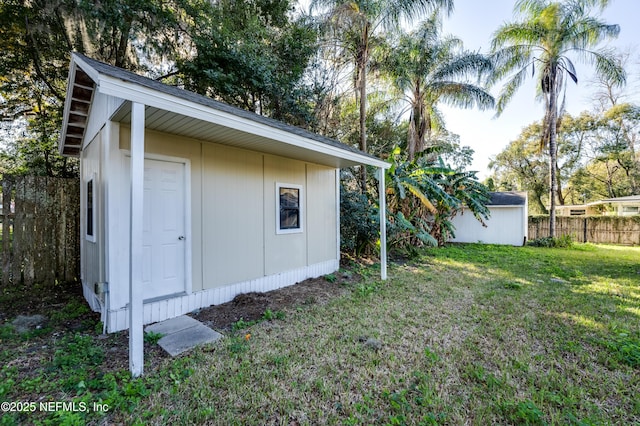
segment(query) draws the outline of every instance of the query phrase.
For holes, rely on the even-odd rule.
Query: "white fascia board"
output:
[[[73,83],[72,83],[75,78],[75,70],[74,57],[72,54],[72,61],[69,70],[67,81],[67,87],[63,112],[63,120],[60,134],[58,144],[58,151],[60,155],[63,155],[64,145],[64,138],[67,132],[68,124],[68,119],[71,102],[73,87]]]
[[[279,129],[225,112],[211,108],[137,85],[131,84],[115,78],[101,75],[96,89],[101,93],[173,112],[262,137],[282,142],[316,152],[359,163],[386,169],[390,168],[390,164],[385,161],[350,152]]]
[[[97,85],[100,78],[100,73],[93,68],[84,61],[76,54],[72,54],[72,65],[76,65],[80,67]]]

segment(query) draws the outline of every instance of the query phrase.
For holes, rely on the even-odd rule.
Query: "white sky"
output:
[[[521,87],[501,117],[495,119],[493,111],[462,110],[441,106],[445,113],[447,128],[451,131],[460,135],[460,143],[471,147],[475,152],[471,170],[477,170],[481,179],[490,174],[488,167],[489,158],[498,154],[511,141],[516,139],[522,128],[543,117],[543,105],[535,100],[535,87],[531,78],[527,83]],[[462,39],[467,49],[488,52],[492,33],[503,23],[513,21],[513,6],[516,0],[455,0],[455,9],[451,17],[445,20],[443,27],[443,34],[452,34]],[[640,0],[613,0],[601,16],[607,24],[620,24],[621,30],[619,37],[611,45],[623,50],[632,50],[631,72],[637,73],[639,69],[637,48],[640,41]],[[578,74],[578,86],[569,80],[567,93],[566,110],[572,114],[577,114],[593,105],[591,98],[592,89],[587,83],[592,77],[592,67],[575,62]],[[498,84],[491,91],[496,97],[500,89]],[[634,101],[640,104],[640,96],[636,90]]]

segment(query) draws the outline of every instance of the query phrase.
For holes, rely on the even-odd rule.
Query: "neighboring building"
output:
[[[490,201],[487,205],[490,211],[490,217],[485,222],[485,227],[467,208],[453,218],[452,222],[455,227],[455,237],[450,241],[455,242],[497,244],[519,246],[526,245],[528,229],[528,201],[527,192],[492,192]]]
[[[556,216],[630,216],[640,214],[640,195],[634,195],[632,196],[605,199],[580,205],[570,205],[556,206]]]
[[[340,263],[339,168],[363,164],[385,170],[390,164],[342,143],[146,78],[74,53],[71,62],[60,147],[62,155],[80,157],[81,183],[81,278],[85,297],[93,309],[102,313],[108,332],[134,327],[137,333],[142,326],[233,299],[239,293],[271,290],[336,271]],[[386,278],[386,244],[382,244],[382,278]],[[381,221],[381,239],[385,239],[384,219]]]

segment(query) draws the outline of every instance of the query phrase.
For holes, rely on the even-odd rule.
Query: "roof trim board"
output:
[[[83,78],[79,81],[78,77],[84,75],[94,83],[90,98],[81,101],[91,103],[94,91],[127,101],[110,117],[114,121],[124,122],[130,114],[131,102],[140,103],[153,108],[169,112],[173,116],[189,117],[211,125],[211,131],[222,128],[232,129],[239,134],[251,135],[257,138],[266,150],[272,149],[276,152],[288,151],[285,146],[293,148],[290,153],[292,158],[315,159],[323,163],[341,167],[362,164],[389,169],[390,164],[383,160],[336,141],[278,121],[249,112],[179,88],[167,85],[91,59],[77,53],[73,53],[70,69],[69,86],[65,104],[64,123],[60,143],[60,150],[63,155],[79,155],[80,149],[77,142],[72,143],[71,138],[78,135],[69,133],[71,113],[71,96],[74,88],[86,85],[87,78]],[[303,150],[315,154],[303,156]],[[82,138],[86,125],[86,117],[84,118]],[[230,146],[234,143],[226,141]]]

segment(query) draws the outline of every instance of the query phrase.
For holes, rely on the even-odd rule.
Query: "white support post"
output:
[[[380,176],[379,181],[379,204],[380,226],[380,251],[381,273],[381,280],[387,280],[387,256],[386,223],[386,200],[385,169],[380,166],[379,171]]]
[[[143,346],[143,304],[142,281],[143,235],[143,207],[144,181],[145,105],[133,102],[131,116],[131,177],[130,244],[129,316],[129,365],[132,376],[137,377],[143,374],[144,359]]]

